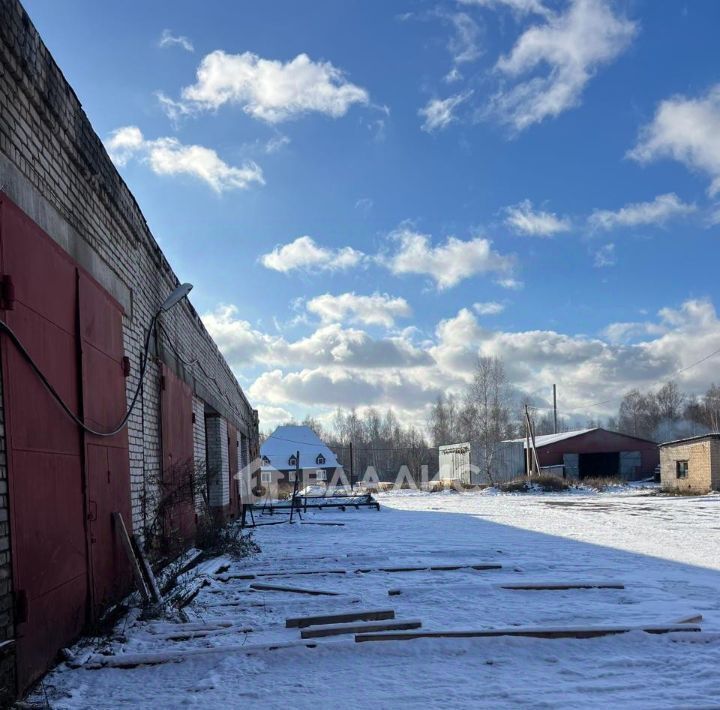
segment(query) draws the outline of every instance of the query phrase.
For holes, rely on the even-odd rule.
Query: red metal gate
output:
[[[194,474],[194,460],[192,406],[192,392],[189,386],[177,377],[164,363],[161,368],[162,378],[161,407],[162,418],[163,490],[164,537],[167,541],[192,539],[195,533],[195,515],[192,482]]]
[[[238,468],[238,440],[237,431],[233,425],[228,422],[228,451],[229,473],[229,486],[230,498],[229,515],[233,517],[237,516],[239,509],[239,482],[237,478]]]
[[[60,409],[9,340],[2,339],[3,392],[6,432],[13,583],[16,596],[17,682],[21,691],[46,670],[58,651],[77,636],[94,609],[93,599],[109,599],[111,582],[124,572],[122,563],[111,569],[107,558],[115,559],[114,543],[105,525],[113,510],[120,510],[129,517],[129,489],[127,439],[121,435],[101,444],[85,440],[78,428]],[[81,414],[85,407],[92,423],[105,427],[125,410],[126,400],[122,370],[122,334],[118,308],[37,225],[4,196],[0,196],[0,270],[13,281],[14,302],[3,302],[1,316],[13,330],[71,410]],[[112,482],[113,491],[125,491],[125,498],[101,494],[101,475]],[[105,338],[98,335],[99,319],[104,320]],[[88,514],[95,519],[88,525]]]
[[[118,533],[114,528],[112,512],[121,512],[128,530],[132,531],[127,427],[112,437],[97,437],[90,434],[85,434],[88,510],[94,615],[129,591],[132,578],[132,570]],[[112,431],[126,412],[126,382],[123,371],[122,310],[115,300],[87,275],[80,273],[78,281],[79,297],[79,322],[82,352],[82,382],[84,419],[89,426],[100,431]]]

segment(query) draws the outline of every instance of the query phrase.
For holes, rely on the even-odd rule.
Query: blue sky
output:
[[[77,94],[179,276],[196,284],[192,299],[261,413],[263,429],[291,416],[325,416],[337,406],[393,406],[407,421],[420,422],[437,393],[462,391],[478,354],[501,355],[515,384],[542,397],[558,382],[561,412],[606,415],[618,405],[587,406],[620,396],[631,387],[651,388],[720,347],[720,324],[715,313],[720,205],[720,54],[717,42],[719,3],[588,0],[471,0],[440,2],[186,2],[162,3],[25,0],[27,10]],[[715,378],[713,359],[682,372],[678,379],[688,391],[701,391]]]

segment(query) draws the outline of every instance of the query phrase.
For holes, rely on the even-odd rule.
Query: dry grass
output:
[[[676,487],[668,486],[663,486],[655,495],[667,496],[686,497],[695,496],[699,496],[707,494],[710,491],[706,489],[701,490],[689,489],[680,489]]]
[[[513,493],[528,492],[534,490],[539,490],[543,492],[558,492],[568,490],[575,487],[575,483],[556,476],[545,474],[528,478],[520,478],[507,482],[497,484],[496,488],[502,492]]]
[[[604,491],[609,488],[626,485],[627,482],[617,477],[586,477],[581,480],[580,483],[583,487],[591,488],[598,491]]]
[[[496,488],[501,491],[507,493],[516,493],[529,491],[531,488],[530,484],[527,478],[520,478],[510,481],[496,484]]]
[[[472,484],[464,483],[458,480],[443,480],[441,481],[430,481],[426,490],[427,490],[431,493],[437,493],[450,490],[458,492],[463,491],[472,491],[481,490],[488,487],[487,485],[477,484]]]

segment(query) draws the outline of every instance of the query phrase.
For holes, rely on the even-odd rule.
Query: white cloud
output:
[[[475,21],[466,13],[461,12],[448,15],[447,18],[453,27],[454,33],[449,42],[448,48],[453,58],[454,64],[461,64],[475,61],[481,54],[479,43],[480,30]]]
[[[644,338],[650,335],[660,335],[665,332],[665,328],[658,324],[647,322],[617,322],[609,325],[603,329],[602,334],[605,337],[612,343],[625,343]]]
[[[496,283],[503,288],[511,290],[520,290],[524,287],[524,283],[522,281],[512,277],[508,277],[504,278],[498,279],[497,278]]]
[[[687,215],[697,210],[695,205],[682,202],[674,192],[657,196],[654,200],[648,202],[634,203],[629,204],[616,211],[604,210],[595,210],[589,218],[589,222],[592,227],[607,230],[618,227],[649,225],[663,225],[672,218]]]
[[[172,31],[168,29],[164,29],[159,40],[158,45],[161,48],[167,48],[177,46],[188,52],[194,52],[194,47],[190,39],[184,36],[173,35]]]
[[[363,405],[422,409],[425,403],[434,401],[443,390],[442,383],[424,380],[409,372],[399,370],[382,373],[371,373],[343,368],[306,369],[296,372],[284,373],[278,369],[262,373],[249,389],[249,395],[277,405],[291,402],[307,406],[344,407],[355,407]]]
[[[674,96],[661,102],[658,107],[652,121],[641,130],[638,144],[628,153],[629,157],[642,163],[646,163],[660,158],[670,158],[680,162],[689,168],[705,173],[710,177],[711,183],[708,191],[712,196],[720,192],[720,84],[716,84],[705,95],[698,98],[690,98],[680,95]]]
[[[474,362],[478,355],[497,356],[504,360],[511,382],[525,391],[532,391],[543,385],[550,389],[553,382],[562,382],[560,393],[561,411],[580,410],[579,414],[605,415],[616,412],[623,393],[633,387],[645,390],[661,383],[667,378],[674,377],[687,392],[701,392],[716,380],[717,360],[710,360],[682,372],[678,372],[720,347],[720,321],[710,300],[688,300],[677,309],[666,308],[659,311],[657,321],[634,325],[636,334],[644,332],[642,340],[631,345],[614,343],[601,339],[542,330],[510,332],[488,330],[481,327],[470,311],[463,308],[456,316],[438,323],[435,345],[428,350],[444,373],[453,373],[467,381],[471,379]],[[601,409],[583,410],[583,405],[610,399]],[[611,324],[607,330],[620,334],[620,329]]]
[[[374,206],[374,202],[372,198],[364,197],[356,200],[355,205],[355,209],[359,210],[366,214],[370,212]]]
[[[612,61],[624,51],[636,33],[636,25],[628,19],[614,15],[607,0],[573,0],[564,14],[547,16],[544,23],[530,27],[520,36],[509,55],[503,56],[497,62],[496,69],[510,79],[518,79],[539,68],[547,65],[548,71],[545,76],[534,76],[502,90],[493,98],[491,110],[518,132],[549,117],[555,117],[564,111],[580,104],[582,92],[599,67]]]
[[[720,321],[710,300],[688,300],[678,308],[663,308],[656,318],[643,323],[610,323],[599,338],[547,330],[503,331],[484,327],[471,309],[463,308],[451,317],[439,321],[430,339],[413,345],[410,329],[401,337],[372,337],[360,330],[329,323],[295,341],[263,333],[241,320],[236,306],[221,306],[202,318],[233,368],[263,368],[248,391],[256,405],[273,407],[268,416],[285,421],[288,410],[298,414],[303,410],[329,414],[336,406],[392,406],[420,425],[429,407],[439,392],[459,393],[472,378],[474,364],[478,356],[498,356],[504,360],[511,383],[525,391],[534,391],[560,381],[560,411],[604,416],[615,411],[624,392],[635,386],[645,391],[673,376],[688,393],[699,393],[717,379],[717,358],[693,365],[704,356],[720,348]],[[587,409],[586,404],[612,400],[600,408]]]
[[[261,423],[261,428],[265,431],[269,431],[274,429],[278,426],[293,421],[294,419],[291,413],[284,408],[260,403],[257,406],[259,413],[259,419]]]
[[[138,157],[149,165],[153,172],[160,175],[189,175],[206,183],[215,191],[219,193],[227,190],[248,188],[252,183],[265,184],[261,168],[255,162],[247,161],[240,167],[230,166],[221,159],[214,150],[198,145],[184,145],[173,137],[165,137],[152,140],[146,140],[137,126],[127,126],[115,130],[104,143],[112,160],[119,166],[124,166],[132,157]]]
[[[342,322],[361,323],[367,325],[377,325],[389,328],[393,326],[397,318],[409,317],[412,313],[410,306],[404,298],[398,297],[392,297],[387,294],[376,293],[370,296],[358,295],[353,292],[334,295],[327,293],[310,299],[306,305],[308,311],[318,316],[325,322]]]
[[[235,367],[240,367],[265,360],[270,357],[275,348],[282,344],[281,338],[263,333],[253,328],[249,322],[238,318],[239,309],[235,305],[220,304],[215,310],[202,315],[202,320],[206,328],[219,347],[226,359]]]
[[[317,112],[336,118],[345,115],[353,104],[367,105],[369,101],[368,91],[347,81],[343,72],[329,62],[314,62],[304,53],[287,62],[264,59],[253,53],[230,54],[218,49],[203,58],[197,70],[197,82],[182,89],[182,101],[169,106],[176,113],[181,106],[181,111],[216,110],[227,103],[241,106],[243,111],[254,118],[273,124],[296,118],[306,113]]]
[[[550,10],[544,6],[540,0],[459,0],[461,4],[478,6],[488,8],[506,7],[518,15],[536,14],[544,16],[548,16],[552,14]]]
[[[425,107],[419,109],[418,113],[424,120],[421,127],[423,131],[430,132],[446,128],[449,124],[456,120],[455,113],[455,108],[471,96],[472,91],[469,91],[451,96],[445,99],[433,99],[428,102]]]
[[[609,267],[615,265],[617,260],[614,243],[608,243],[597,249],[594,254],[594,266],[600,268]]]
[[[283,134],[279,134],[274,136],[267,141],[264,146],[264,152],[268,154],[273,154],[279,152],[281,149],[290,144],[291,140],[289,137]]]
[[[463,280],[477,275],[490,273],[507,274],[512,270],[514,263],[513,257],[501,254],[493,249],[491,240],[479,237],[464,241],[451,236],[442,244],[433,246],[428,235],[417,233],[408,228],[404,228],[391,235],[398,247],[393,254],[381,256],[379,260],[395,274],[416,274],[427,275],[433,279],[438,290],[443,290],[454,286]]]
[[[456,82],[462,80],[463,76],[457,67],[453,67],[445,76],[443,79],[446,83],[451,84]]]
[[[287,244],[277,246],[271,251],[259,257],[260,263],[268,269],[286,273],[298,270],[309,272],[318,271],[338,271],[373,263],[386,268],[395,274],[416,274],[429,276],[439,290],[450,288],[466,278],[491,273],[498,275],[500,284],[505,288],[519,288],[522,284],[514,279],[512,273],[515,262],[514,255],[504,255],[493,249],[491,240],[478,237],[466,241],[450,236],[441,244],[433,245],[429,235],[421,234],[407,227],[403,227],[389,235],[390,248],[373,256],[350,247],[330,248],[319,245],[311,236],[302,236]]]
[[[327,323],[320,326],[309,335],[292,341],[277,335],[266,334],[239,317],[238,306],[221,304],[214,310],[202,315],[202,319],[208,331],[232,366],[243,367],[251,365],[278,366],[287,368],[332,367],[360,368],[370,370],[389,368],[410,368],[430,365],[432,360],[425,350],[416,346],[406,338],[393,335],[374,338],[363,330],[343,327],[340,323]]]
[[[145,148],[145,141],[142,133],[138,127],[134,126],[125,126],[114,131],[104,143],[109,155],[115,164],[119,166],[124,166],[137,153]]]
[[[473,310],[480,315],[495,315],[505,311],[505,305],[495,301],[490,301],[488,302],[478,302],[473,304]]]
[[[531,201],[527,199],[506,209],[507,216],[505,222],[513,230],[518,233],[531,236],[552,236],[558,233],[570,231],[571,225],[569,219],[560,217],[553,213],[539,210],[534,210]]]
[[[331,271],[347,269],[359,265],[364,259],[363,253],[350,247],[345,247],[338,249],[331,249],[318,245],[311,236],[302,236],[287,244],[276,246],[272,251],[260,257],[260,263],[269,269],[285,273],[295,270],[322,270]]]

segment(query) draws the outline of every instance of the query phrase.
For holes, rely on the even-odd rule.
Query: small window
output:
[[[288,464],[293,467],[297,465],[297,459],[295,455],[291,455],[288,461]]]
[[[316,465],[323,465],[327,462],[326,461],[325,457],[321,454],[319,454],[316,459]]]
[[[271,472],[267,471],[263,471],[262,473],[261,471],[261,483],[266,484],[270,484],[272,481],[272,477]]]
[[[262,459],[263,466],[264,465],[270,465],[270,460],[267,456],[263,456]]]
[[[688,476],[688,460],[677,460],[676,463],[676,479],[686,479]]]
[[[321,481],[325,481],[326,479],[326,472],[323,470],[316,470],[315,475],[316,480]]]

